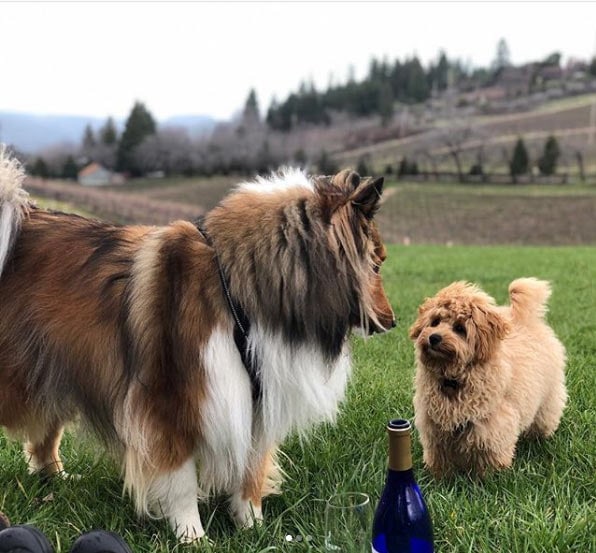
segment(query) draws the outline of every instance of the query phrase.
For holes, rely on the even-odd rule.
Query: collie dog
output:
[[[180,220],[164,227],[120,226],[34,207],[21,186],[24,175],[19,163],[0,152],[0,423],[10,433],[23,437],[30,469],[51,474],[64,472],[58,450],[64,425],[79,415],[121,461],[125,485],[140,513],[166,517],[182,543],[204,536],[197,504],[198,491],[230,494],[231,512],[239,526],[247,527],[262,519],[262,498],[278,484],[275,449],[290,432],[303,431],[316,422],[333,419],[344,394],[350,371],[348,340],[352,328],[370,334],[388,329],[396,323],[378,271],[387,254],[373,220],[381,196],[383,179],[363,179],[348,170],[331,177],[310,178],[296,169],[240,185],[198,224]]]

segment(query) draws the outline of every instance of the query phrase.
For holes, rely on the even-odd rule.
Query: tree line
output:
[[[417,55],[404,61],[396,60],[392,63],[372,59],[366,78],[356,82],[352,71],[345,84],[330,85],[325,91],[317,91],[313,83],[302,83],[297,92],[290,94],[287,99],[280,103],[273,99],[266,115],[266,121],[270,128],[283,131],[289,131],[295,126],[302,124],[330,124],[332,112],[345,112],[358,117],[379,114],[383,125],[387,123],[393,114],[393,106],[396,101],[413,104],[427,100],[430,96],[433,89],[440,91],[446,90],[448,84],[449,72],[461,73],[463,70],[459,62],[450,62],[442,51],[436,64],[432,64],[425,70]]]
[[[556,136],[550,135],[546,139],[541,153],[536,160],[532,160],[522,136],[517,138],[510,157],[506,160],[509,173],[514,183],[518,177],[532,173],[535,166],[541,176],[552,176],[556,174],[562,152]],[[414,176],[421,173],[417,161],[404,156],[400,160],[395,167],[395,171],[398,176]],[[483,176],[486,172],[482,158],[477,158],[475,162],[470,165],[468,175]],[[466,180],[461,164],[456,163],[458,177],[461,182]],[[365,159],[360,159],[357,165],[365,170],[363,174],[367,174],[368,166]],[[580,177],[583,181],[585,177],[583,170],[583,160],[580,156],[578,160],[580,171]],[[384,173],[389,174],[394,173],[394,167],[389,163],[385,168]],[[452,157],[455,152],[449,152]]]
[[[274,99],[267,111],[266,121],[271,129],[287,132],[302,124],[330,124],[333,112],[344,112],[357,117],[377,115],[384,126],[392,119],[395,101],[405,104],[412,104],[427,101],[433,92],[439,93],[453,86],[465,92],[494,84],[505,69],[511,65],[509,49],[503,38],[498,43],[494,60],[488,68],[470,68],[458,60],[450,60],[444,52],[440,52],[436,61],[424,67],[416,55],[402,62],[398,59],[391,63],[386,60],[372,59],[366,77],[356,82],[352,70],[345,84],[330,84],[326,90],[318,91],[313,83],[303,83],[281,103]],[[559,66],[561,57],[560,52],[554,52],[543,60],[536,62],[530,86],[537,87],[539,68]],[[588,72],[596,78],[596,56],[588,66]]]
[[[97,162],[109,169],[121,172],[133,177],[142,176],[146,170],[139,158],[138,151],[143,142],[157,132],[157,125],[154,118],[142,102],[136,102],[133,107],[126,121],[123,131],[119,134],[113,117],[108,117],[104,125],[95,132],[89,124],[85,128],[80,147],[77,151],[59,152],[50,152],[45,156],[37,156],[29,165],[29,171],[32,175],[44,178],[52,177],[76,180],[81,167],[93,161]]]
[[[255,90],[251,90],[240,113],[231,121],[219,123],[209,136],[192,138],[184,128],[161,128],[142,101],[134,104],[121,132],[111,117],[97,131],[88,125],[77,148],[51,150],[28,161],[29,171],[37,176],[76,179],[78,171],[89,162],[95,161],[109,169],[135,177],[157,172],[172,175],[252,174],[266,172],[286,163],[312,167],[324,174],[332,174],[337,167],[329,145],[345,149],[363,144],[402,136],[413,130],[395,121],[385,129],[392,118],[396,102],[407,104],[420,102],[455,85],[465,88],[491,84],[510,63],[508,46],[503,39],[498,45],[494,61],[488,68],[469,69],[457,60],[451,60],[441,51],[436,60],[425,68],[416,56],[400,61],[372,60],[365,78],[357,82],[352,72],[344,84],[330,84],[325,91],[318,91],[313,83],[303,84],[282,103],[273,100],[265,114],[261,114]],[[460,155],[463,143],[470,138],[470,128],[448,131],[442,140],[462,179],[465,174]],[[381,126],[374,123],[375,131],[385,132],[387,136],[372,138],[370,129],[358,134],[354,124],[355,118],[373,116],[380,116]],[[391,171],[401,174],[415,174],[418,170],[417,159],[402,159]],[[555,52],[536,65],[559,65],[561,56]],[[470,174],[482,174],[484,166],[481,154],[470,170]],[[364,175],[371,172],[363,158],[359,163]],[[596,57],[588,66],[589,71],[596,77]],[[419,156],[430,157],[428,150]],[[512,159],[506,162],[517,166]]]

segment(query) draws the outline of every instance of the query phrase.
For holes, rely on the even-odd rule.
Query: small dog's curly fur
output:
[[[475,285],[464,282],[455,282],[424,302],[409,335],[415,341],[417,362],[414,403],[416,423],[424,451],[424,462],[437,477],[457,472],[468,472],[482,476],[488,469],[503,469],[511,466],[520,434],[549,437],[557,428],[567,400],[564,371],[566,360],[565,348],[544,320],[550,291],[550,283],[532,278],[520,278],[509,285],[510,306],[497,306],[492,298]]]

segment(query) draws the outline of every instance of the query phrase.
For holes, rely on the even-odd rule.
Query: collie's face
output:
[[[375,223],[371,221],[369,231],[369,249],[370,261],[372,270],[369,272],[367,285],[369,289],[369,296],[371,299],[371,306],[372,316],[368,316],[369,320],[368,330],[369,334],[386,331],[396,326],[395,316],[385,291],[381,274],[381,268],[387,256],[386,248],[382,241],[377,227]]]
[[[374,219],[379,206],[383,188],[383,178],[367,178],[362,181],[358,175],[347,170],[332,177],[327,188],[319,187],[319,193],[328,201],[344,194],[345,201],[337,206],[331,218],[331,224],[339,237],[340,249],[348,258],[360,281],[357,303],[358,308],[351,313],[351,325],[368,334],[386,331],[394,327],[396,323],[393,311],[384,289],[381,273],[381,268],[387,256],[386,250]],[[354,245],[352,252],[347,244]],[[349,232],[341,232],[348,227]],[[361,258],[356,260],[352,256]],[[363,270],[358,269],[359,264]]]

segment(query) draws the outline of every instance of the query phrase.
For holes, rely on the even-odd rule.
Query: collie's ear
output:
[[[350,199],[353,206],[361,212],[368,219],[372,219],[378,209],[383,189],[384,177],[377,177],[379,178],[369,179],[365,183],[358,187]]]
[[[346,169],[334,175],[331,179],[331,182],[335,185],[343,188],[350,191],[355,190],[360,185],[361,179],[360,175],[356,172],[350,169]]]
[[[329,223],[334,213],[349,202],[351,195],[360,182],[360,178],[358,174],[350,170],[344,170],[332,176],[321,176],[315,177],[315,189],[317,192],[322,215],[324,220]]]

